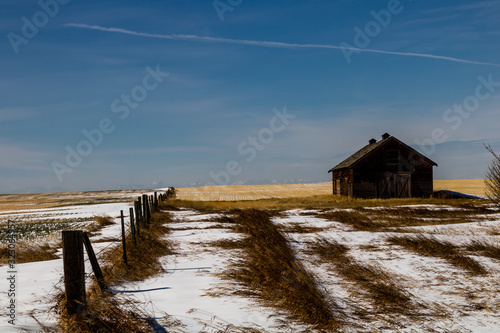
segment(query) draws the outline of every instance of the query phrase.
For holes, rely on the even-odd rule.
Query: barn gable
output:
[[[432,181],[433,183],[432,168],[436,163],[386,132],[378,143],[375,139],[370,140],[369,144],[358,151],[331,169],[333,186],[333,193],[350,197],[375,198],[382,198],[397,197],[401,198],[410,197],[421,197],[430,196],[433,190]]]

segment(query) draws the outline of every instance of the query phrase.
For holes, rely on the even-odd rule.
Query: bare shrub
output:
[[[485,176],[486,196],[493,202],[500,207],[500,157],[495,153],[490,144],[484,144],[486,149],[493,155],[493,160],[489,166],[487,172]]]

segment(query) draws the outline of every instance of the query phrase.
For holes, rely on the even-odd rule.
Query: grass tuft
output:
[[[500,248],[486,243],[485,242],[477,241],[476,240],[471,242],[471,244],[466,247],[466,250],[473,252],[478,252],[482,255],[488,257],[498,260],[500,260]]]
[[[405,237],[392,237],[388,238],[388,242],[394,245],[398,245],[416,253],[427,256],[443,258],[456,267],[469,271],[472,275],[483,275],[487,273],[486,269],[475,260],[460,253],[460,248],[448,242],[439,240],[432,236],[420,235],[412,237],[407,236]]]
[[[115,224],[112,217],[105,215],[101,216],[94,216],[94,221],[101,227],[102,227]]]
[[[332,212],[327,212],[319,214],[318,217],[326,219],[333,221],[347,224],[351,226],[356,230],[365,231],[379,231],[383,227],[382,223],[374,222],[365,214],[360,212],[354,211],[355,212],[347,211],[334,211]]]
[[[16,263],[22,263],[43,261],[56,259],[60,258],[56,254],[57,250],[57,246],[52,246],[48,244],[35,244],[37,245],[27,244],[23,243],[16,248],[15,253],[15,259]],[[9,259],[9,252],[7,246],[2,246],[0,249],[0,263],[7,263]]]

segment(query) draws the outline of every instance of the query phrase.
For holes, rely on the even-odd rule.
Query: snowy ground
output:
[[[352,291],[357,287],[352,282],[346,281],[327,265],[318,263],[315,257],[305,254],[307,243],[320,236],[348,245],[351,255],[361,262],[379,267],[396,276],[413,296],[415,302],[423,305],[417,317],[373,315],[365,322],[356,321],[352,316],[352,328],[345,331],[406,332],[450,331],[459,332],[500,332],[500,289],[497,282],[500,277],[500,262],[481,256],[472,256],[491,271],[487,276],[472,276],[441,259],[421,256],[388,244],[385,240],[391,233],[355,231],[348,225],[315,217],[315,210],[290,210],[273,219],[274,223],[286,226],[298,225],[322,228],[318,233],[292,233],[286,234],[299,259],[318,277],[322,288],[344,308],[347,314],[354,315],[354,306],[369,309],[373,308],[373,302]],[[236,284],[221,278],[218,274],[227,269],[233,260],[240,256],[239,250],[225,250],[206,244],[212,241],[244,237],[223,224],[211,221],[214,215],[183,210],[171,212],[176,220],[168,226],[174,230],[168,237],[174,245],[177,254],[162,257],[163,272],[144,281],[124,284],[114,289],[118,297],[126,297],[138,300],[145,311],[169,332],[216,332],[231,328],[236,332],[238,327],[255,328],[267,332],[298,332],[305,328],[298,323],[292,323],[274,309],[261,306],[257,300],[232,295],[228,290],[238,288]],[[62,259],[16,265],[17,277],[16,294],[17,310],[15,328],[8,323],[7,308],[8,275],[6,266],[1,267],[0,298],[0,332],[37,331],[37,320],[49,326],[54,325],[55,317],[49,310],[54,304],[53,297],[62,286]],[[408,228],[408,232],[430,234],[458,245],[474,239],[484,240],[493,245],[500,245],[500,236],[495,231],[500,225],[500,221],[490,221]],[[1,213],[0,219],[9,218],[89,218],[96,215],[109,215],[117,221],[121,209],[127,214],[130,203],[114,203]],[[109,242],[96,243],[100,239],[118,238],[120,234],[119,224],[108,226],[91,239],[97,253],[107,246]]]
[[[55,305],[53,298],[63,287],[61,280],[63,273],[63,266],[62,259],[57,259],[48,261],[18,264],[15,265],[16,277],[15,297],[16,303],[16,325],[14,326],[8,323],[7,308],[9,300],[8,292],[10,288],[8,278],[10,269],[5,265],[0,268],[1,275],[0,282],[0,316],[2,320],[0,324],[0,332],[17,332],[22,329],[32,332],[40,328],[36,321],[41,321],[46,325],[51,326],[55,323],[55,319],[47,309]],[[130,203],[118,203],[72,206],[68,207],[1,212],[0,221],[11,219],[21,222],[29,220],[58,219],[75,219],[79,218],[92,220],[94,216],[107,215],[113,217],[117,224],[106,227],[90,240],[94,242],[100,238],[119,238],[121,230],[119,223],[120,209],[128,216]],[[94,243],[94,251],[98,252],[110,243]],[[52,241],[60,239],[60,233],[56,233],[42,239]],[[92,271],[87,261],[87,272]],[[62,251],[58,251],[60,256],[62,257]]]

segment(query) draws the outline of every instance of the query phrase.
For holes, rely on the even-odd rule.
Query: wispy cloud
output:
[[[104,154],[108,156],[111,155],[156,155],[176,153],[194,153],[213,152],[213,149],[207,147],[199,146],[187,147],[179,146],[177,147],[161,147],[145,149],[119,149],[110,151],[106,151]]]
[[[73,23],[69,23],[64,26],[73,27],[110,32],[120,33],[125,34],[142,37],[163,39],[176,40],[186,40],[202,42],[208,42],[234,44],[275,48],[302,48],[331,49],[340,50],[345,49],[360,52],[375,53],[413,57],[428,58],[455,62],[480,65],[493,66],[500,67],[500,64],[484,62],[459,58],[422,53],[404,52],[400,52],[372,49],[363,49],[351,47],[343,47],[335,45],[325,44],[302,44],[268,41],[260,41],[203,36],[178,34],[155,34],[140,32],[119,28]]]
[[[15,107],[11,107],[9,108],[0,108],[0,123],[5,122],[30,118],[35,116],[37,113],[33,108]]]
[[[47,164],[47,160],[50,156],[48,153],[30,150],[13,145],[3,144],[0,143],[0,156],[2,156],[2,159],[0,159],[0,168],[23,170],[36,171],[44,171],[48,170]]]

